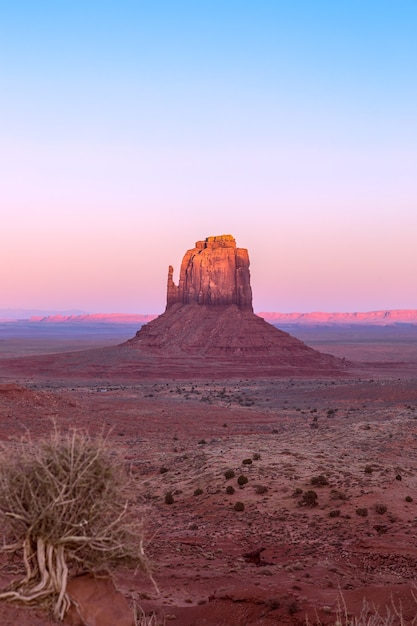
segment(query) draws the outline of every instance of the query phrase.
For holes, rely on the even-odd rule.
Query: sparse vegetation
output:
[[[231,479],[235,477],[235,471],[233,469],[229,469],[224,472],[224,475],[226,479],[227,480]]]
[[[317,506],[318,494],[313,490],[308,490],[303,493],[302,499],[302,503],[306,506],[311,507],[313,507]]]
[[[75,430],[64,435],[57,432],[39,442],[26,439],[16,446],[3,445],[0,455],[0,513],[3,531],[9,542],[3,550],[22,554],[25,575],[22,580],[0,594],[1,599],[30,603],[48,601],[53,605],[53,612],[56,619],[62,620],[70,604],[66,589],[70,569],[80,567],[90,571],[123,563],[146,568],[141,524],[133,518],[133,501],[130,481],[124,470],[124,462],[103,438],[93,439]]]
[[[198,488],[196,489],[195,490],[193,495],[195,496],[198,496],[203,494],[203,490],[202,488]]]
[[[327,477],[322,474],[320,474],[320,475],[312,477],[310,481],[311,485],[316,486],[325,486],[329,484]]]
[[[165,504],[166,504],[170,505],[174,503],[174,499],[173,495],[171,491],[170,491],[165,494],[165,499],[164,497]]]
[[[412,625],[416,623],[416,617],[409,622],[405,618],[403,612],[403,607],[401,601],[397,602],[391,597],[391,606],[386,606],[384,613],[381,613],[379,607],[369,604],[364,597],[360,613],[358,608],[358,615],[353,615],[348,611],[345,600],[341,592],[334,622],[332,622],[332,626],[404,626],[408,624]],[[318,617],[314,622],[314,626],[323,626],[325,625]],[[313,626],[313,624],[307,618],[305,622],[305,626]],[[417,598],[413,590],[411,596],[415,603]],[[326,621],[325,624],[331,624]]]
[[[374,505],[374,509],[377,514],[383,515],[387,510],[387,506],[381,503],[377,503]]]
[[[229,495],[233,495],[235,492],[235,490],[233,486],[232,485],[228,485],[226,488],[226,493]]]
[[[273,611],[278,609],[281,607],[281,603],[279,599],[277,598],[271,598],[267,600],[265,600],[265,604],[266,608],[270,611]]]
[[[243,502],[239,501],[237,501],[234,506],[234,510],[239,512],[244,511],[245,507]]]
[[[248,477],[242,474],[238,476],[237,481],[239,485],[241,487],[248,483]]]
[[[348,495],[344,492],[337,489],[332,489],[330,493],[330,495],[331,499],[336,500],[340,500],[344,501],[348,500]]]
[[[367,517],[368,515],[368,509],[365,507],[358,507],[355,512],[356,512],[357,515],[361,517]]]
[[[293,615],[297,613],[299,610],[299,606],[297,601],[295,600],[288,605],[288,613],[289,615]]]
[[[141,607],[138,607],[135,603],[134,610],[134,620],[135,626],[166,626],[166,621],[165,616],[159,616],[152,612],[151,614],[146,614]]]

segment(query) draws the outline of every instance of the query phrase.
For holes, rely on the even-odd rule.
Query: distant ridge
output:
[[[27,320],[33,316],[41,317],[55,315],[77,315],[85,314],[85,311],[76,309],[61,311],[56,311],[37,309],[11,308],[0,308],[0,320],[4,321],[23,320]]]
[[[135,324],[133,323],[144,324],[156,318],[157,314],[125,314],[121,313],[103,314],[66,315],[32,316],[28,319],[31,322],[58,323],[75,323],[79,324],[86,323],[91,323],[95,324],[102,323],[125,324]]]
[[[338,325],[342,324],[349,325],[374,325],[385,326],[399,324],[406,324],[417,325],[417,309],[395,309],[393,310],[382,310],[366,312],[310,312],[306,313],[294,312],[289,313],[271,312],[260,312],[256,314],[273,325]],[[33,323],[54,324],[135,324],[144,325],[159,316],[156,314],[95,313],[91,314],[62,313],[56,314],[31,314],[21,309],[19,319],[11,315],[3,314],[8,310],[0,309],[0,321],[16,322],[20,320],[26,320]]]
[[[366,312],[351,312],[347,313],[339,312],[335,313],[321,312],[299,313],[259,312],[258,315],[270,323],[277,325],[328,325],[345,324],[350,325],[354,324],[359,325],[377,325],[384,326],[398,324],[410,324],[417,325],[417,310],[413,309],[399,309],[397,310],[382,310]]]

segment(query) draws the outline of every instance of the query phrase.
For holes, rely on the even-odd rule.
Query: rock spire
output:
[[[197,241],[195,247],[187,251],[182,260],[178,286],[173,282],[173,267],[169,266],[167,286],[167,301],[166,310],[176,304],[193,304],[213,306],[237,305],[238,309],[253,311],[252,304],[252,292],[250,284],[249,257],[247,249],[236,247],[235,239],[231,235],[210,236],[202,241]]]

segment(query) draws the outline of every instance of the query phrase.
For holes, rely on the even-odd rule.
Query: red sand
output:
[[[128,362],[110,357],[112,351],[75,353],[54,357],[7,360],[0,362],[0,409],[2,441],[13,441],[29,428],[34,437],[50,431],[52,420],[64,429],[76,425],[92,432],[111,431],[110,437],[123,448],[126,462],[138,480],[138,514],[144,516],[150,557],[161,594],[157,594],[143,575],[120,571],[116,582],[130,602],[137,602],[147,613],[153,610],[177,626],[304,624],[306,614],[311,622],[334,623],[342,595],[350,612],[360,613],[364,597],[371,607],[400,606],[407,621],[417,613],[412,594],[417,563],[417,358],[400,365],[401,358],[387,358],[385,346],[384,362],[352,366],[340,376],[319,377],[313,372],[282,371],[280,378],[254,367],[232,371],[225,361],[192,370],[191,363],[171,362]],[[55,623],[41,610],[20,608],[1,602],[0,624],[46,626]],[[18,561],[8,562],[2,558],[1,585],[17,575]],[[317,507],[302,506],[302,493],[314,489],[319,497]],[[260,564],[244,558],[245,554],[263,547]],[[249,483],[239,488],[237,475],[246,474]],[[172,491],[174,504],[165,504],[165,494]],[[233,468],[236,477],[227,480],[223,472]],[[328,484],[311,485],[321,475]],[[244,511],[233,509],[237,501],[244,503]],[[386,505],[386,512],[377,513],[376,504]],[[366,517],[357,514],[357,508],[369,511]],[[228,495],[225,487],[232,485],[236,493]]]

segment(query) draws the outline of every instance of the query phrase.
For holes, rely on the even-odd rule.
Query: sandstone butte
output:
[[[186,252],[181,263],[178,286],[173,282],[173,266],[168,269],[166,310],[163,314],[146,324],[124,345],[146,354],[169,358],[193,358],[200,362],[204,356],[204,362],[229,360],[240,366],[246,364],[274,369],[278,366],[298,370],[307,370],[311,372],[335,371],[343,369],[342,361],[332,356],[318,352],[294,337],[276,328],[253,313],[248,251],[243,248],[237,248],[235,240],[231,235],[209,236]]]
[[[120,345],[86,350],[0,360],[0,374],[7,377],[21,375],[67,380],[87,378],[118,381],[149,379],[213,378],[211,379],[284,377],[346,376],[351,365],[331,355],[318,352],[298,339],[272,325],[253,313],[248,250],[237,247],[232,235],[220,235],[197,242],[195,247],[185,253],[181,266],[178,286],[174,283],[172,266],[168,272],[166,311],[142,326],[134,337]]]

